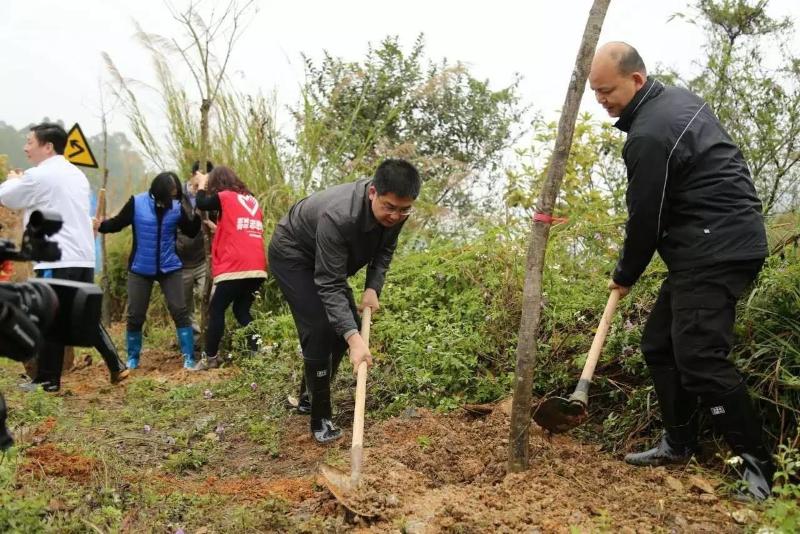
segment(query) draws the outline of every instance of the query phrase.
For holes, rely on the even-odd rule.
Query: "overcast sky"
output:
[[[300,52],[318,58],[323,49],[352,61],[364,57],[368,42],[377,42],[387,35],[397,34],[408,47],[419,33],[425,33],[427,56],[435,61],[444,57],[468,64],[475,76],[489,79],[495,89],[510,83],[515,73],[522,75],[521,95],[525,103],[552,116],[561,105],[588,12],[592,0],[482,0],[408,0],[401,2],[342,0],[257,0],[259,11],[235,49],[231,65],[232,78],[240,89],[268,93],[276,89],[280,105],[293,105],[297,100],[303,72]],[[78,121],[89,136],[100,132],[97,103],[99,79],[109,80],[100,55],[106,50],[125,76],[148,82],[154,80],[147,52],[133,38],[135,19],[148,31],[173,37],[179,30],[162,0],[82,0],[69,2],[57,0],[0,0],[0,32],[3,44],[0,119],[19,128],[46,116],[63,120],[68,125]],[[702,57],[703,37],[697,29],[679,20],[667,22],[675,11],[686,11],[686,2],[679,0],[612,0],[600,41],[625,40],[637,47],[649,66],[666,65],[685,73],[692,71],[692,62]],[[800,0],[772,0],[770,10],[773,15],[788,15],[800,21]],[[599,117],[605,115],[587,91],[582,106]],[[111,117],[111,130],[128,131],[126,119],[118,112]],[[150,108],[155,120],[159,114],[156,107]],[[184,0],[173,0],[176,6],[184,5]]]

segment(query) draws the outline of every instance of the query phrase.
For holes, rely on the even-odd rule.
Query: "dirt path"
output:
[[[479,417],[461,410],[444,416],[424,410],[407,410],[404,416],[367,424],[365,444],[366,450],[362,488],[353,495],[352,503],[377,515],[370,521],[352,517],[316,480],[318,466],[323,460],[349,470],[349,431],[337,445],[323,448],[312,441],[307,430],[307,418],[295,415],[285,420],[277,453],[272,458],[244,435],[236,432],[220,437],[225,454],[218,460],[196,471],[179,475],[148,469],[128,479],[129,484],[148,484],[164,495],[179,492],[196,495],[213,494],[247,507],[274,497],[288,503],[289,521],[317,518],[334,531],[381,532],[571,532],[573,528],[580,532],[737,532],[743,529],[731,516],[743,506],[718,496],[708,474],[698,474],[687,468],[638,469],[569,436],[548,436],[536,427],[530,437],[532,468],[524,473],[507,475],[505,465],[508,441],[508,403],[500,404],[490,413]],[[98,403],[110,411],[123,402],[125,387],[109,385],[101,363],[68,374],[64,380],[64,405],[72,413]],[[205,381],[222,381],[237,373],[233,368],[206,373],[186,373],[172,352],[147,351],[142,358],[143,366],[134,376],[146,376],[170,386]],[[64,476],[75,482],[86,478],[89,471],[102,468],[97,462],[78,462],[77,456],[69,457],[75,468],[65,474],[48,465],[48,457],[63,459],[67,453],[40,438],[41,443],[28,450],[25,470],[38,476]],[[137,531],[136,522],[126,521],[127,530]]]

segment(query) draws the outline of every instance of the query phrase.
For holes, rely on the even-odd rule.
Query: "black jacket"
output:
[[[339,185],[314,194],[296,203],[277,225],[270,244],[270,253],[289,260],[299,268],[313,270],[314,282],[330,323],[339,336],[359,327],[353,317],[349,301],[350,288],[346,279],[367,265],[365,288],[372,288],[380,295],[386,272],[392,259],[400,232],[405,220],[390,228],[382,227],[374,217],[368,195],[371,179],[362,179],[355,182]]]
[[[177,249],[177,253],[183,264],[184,268],[193,268],[202,265],[206,262],[205,249],[204,244],[205,240],[203,231],[199,231],[194,237],[190,236],[185,233],[179,228],[176,241]],[[194,207],[188,196],[188,182],[184,184],[184,189],[181,201],[184,211],[190,214],[194,213]],[[199,219],[198,214],[194,217]]]
[[[701,98],[682,88],[669,87],[651,78],[640,90],[622,113],[615,126],[628,134],[623,150],[628,176],[626,199],[628,214],[624,246],[613,276],[615,283],[629,287],[636,282],[657,250],[671,272],[725,262],[761,259],[767,256],[766,234],[761,208],[747,165],[740,150],[731,139],[709,107]]]

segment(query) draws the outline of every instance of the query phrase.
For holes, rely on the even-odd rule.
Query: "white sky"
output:
[[[489,79],[495,89],[510,83],[515,72],[522,75],[521,95],[524,102],[550,116],[561,106],[591,0],[482,0],[411,0],[390,2],[375,0],[258,0],[259,11],[235,49],[231,67],[232,77],[241,90],[269,92],[276,89],[280,106],[296,104],[303,72],[301,51],[317,59],[323,49],[352,61],[364,57],[368,42],[376,43],[388,34],[397,34],[408,47],[420,32],[425,33],[427,58],[466,62],[476,77]],[[162,0],[75,0],[0,0],[0,28],[2,85],[0,89],[0,119],[19,128],[46,116],[63,120],[68,125],[79,121],[88,136],[100,132],[98,97],[99,78],[109,80],[99,53],[108,51],[124,76],[148,82],[153,80],[148,54],[133,38],[135,18],[147,31],[172,36],[180,31]],[[600,41],[625,40],[637,47],[650,68],[663,63],[687,74],[692,68],[692,61],[702,58],[702,36],[696,28],[679,20],[667,22],[675,11],[686,11],[685,0],[612,0]],[[771,0],[770,13],[800,19],[800,3],[796,0]],[[110,130],[128,131],[127,122],[119,111],[111,116]],[[587,91],[582,107],[600,117],[605,115]],[[158,120],[157,107],[148,110]],[[174,0],[180,7],[186,0]]]

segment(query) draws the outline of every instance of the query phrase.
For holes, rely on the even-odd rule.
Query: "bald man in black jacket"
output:
[[[759,273],[767,253],[766,233],[759,200],[742,153],[704,101],[685,89],[667,86],[647,76],[645,64],[634,47],[616,41],[598,48],[589,77],[590,86],[610,116],[619,118],[615,126],[628,134],[622,153],[628,172],[626,199],[628,215],[624,245],[609,287],[627,295],[657,250],[669,269],[643,333],[641,347],[655,386],[665,428],[664,437],[654,449],[626,456],[626,462],[636,465],[654,465],[687,461],[697,447],[697,411],[702,405],[735,454],[743,458],[744,478],[751,494],[760,500],[768,497],[774,469],[770,455],[763,444],[760,418],[754,409],[743,380],[729,356],[732,346],[736,302]]]

